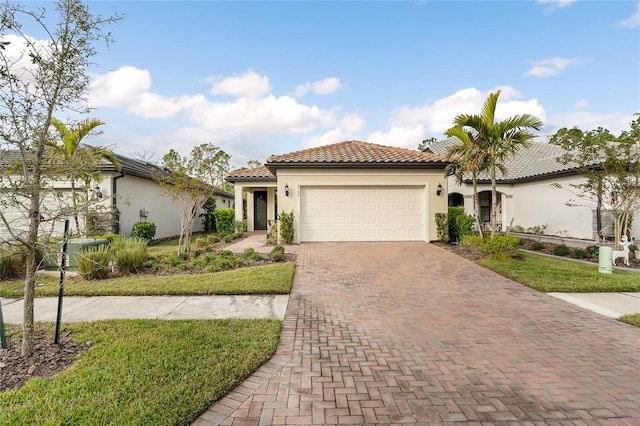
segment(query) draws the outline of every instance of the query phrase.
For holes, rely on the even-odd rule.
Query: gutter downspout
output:
[[[112,216],[112,234],[120,234],[120,211],[117,206],[117,180],[125,176],[125,172],[121,172],[119,176],[114,177],[111,182],[112,204],[111,208]]]

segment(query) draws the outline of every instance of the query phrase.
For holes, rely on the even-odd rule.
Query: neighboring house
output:
[[[165,173],[162,169],[151,163],[114,154],[120,166],[120,172],[113,165],[104,159],[100,164],[101,180],[87,189],[92,198],[102,200],[97,202],[97,225],[103,233],[113,233],[130,236],[134,223],[141,221],[152,222],[156,225],[156,238],[165,238],[180,234],[180,217],[177,208],[168,197],[163,196],[162,187],[152,178],[159,173]],[[233,208],[235,204],[234,194],[217,189],[215,189],[216,208]],[[46,223],[43,227],[43,232],[50,232],[52,228],[54,234],[62,234],[64,225],[60,220],[53,223]],[[53,187],[58,192],[70,193],[70,182],[56,182]],[[20,212],[15,211],[12,227],[20,227]],[[203,231],[202,220],[197,219],[194,224],[194,232]],[[0,224],[0,239],[7,236],[6,230]],[[77,188],[82,191],[82,185]]]
[[[432,241],[437,239],[434,213],[447,211],[445,167],[450,163],[441,155],[356,141],[349,141],[267,158],[265,166],[229,173],[226,179],[234,184],[236,205],[241,206],[246,191],[248,230],[266,230],[270,222],[275,220],[279,212],[294,213],[295,242],[324,241]],[[242,219],[242,209],[238,208],[235,215],[238,220]]]
[[[575,192],[571,192],[572,186],[583,183],[584,179],[578,172],[577,166],[573,164],[562,165],[557,159],[566,152],[562,147],[545,143],[533,142],[529,146],[520,149],[505,162],[506,172],[503,176],[499,171],[497,181],[498,212],[497,221],[500,228],[505,231],[510,226],[521,226],[526,229],[543,229],[545,234],[589,240],[597,240],[596,203],[591,201],[580,199]],[[464,206],[466,214],[474,215],[472,182],[469,176],[461,186],[457,183],[455,177],[448,177],[449,198],[448,202],[450,206]],[[491,191],[491,182],[487,173],[482,173],[478,179],[478,186],[481,221],[486,230],[490,221]],[[446,156],[448,148],[459,141],[456,137],[434,142],[424,151]],[[637,211],[631,232],[635,238],[640,238],[640,212]],[[610,221],[603,209],[604,224],[610,226],[604,230],[611,236]],[[571,206],[566,204],[572,199],[579,205]]]

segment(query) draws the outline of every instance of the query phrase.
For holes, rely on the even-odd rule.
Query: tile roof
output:
[[[352,167],[356,166],[369,167],[443,167],[450,162],[445,156],[420,151],[380,145],[359,141],[347,141],[308,149],[277,156],[272,156],[267,159],[266,167],[273,171],[276,167],[297,166],[342,167],[347,166]]]
[[[529,147],[522,147],[512,156],[507,159],[505,163],[506,173],[503,175],[497,170],[497,181],[504,181],[529,180],[551,175],[562,174],[576,170],[579,167],[574,163],[562,164],[556,159],[564,154],[566,150],[559,146],[540,142],[531,142]],[[449,147],[459,142],[459,139],[452,137],[441,141],[432,142],[427,149],[430,152],[442,155],[446,155]],[[490,180],[489,172],[484,172],[479,175],[479,181]]]
[[[240,170],[228,173],[225,179],[230,182],[243,181],[256,181],[254,180],[262,181],[269,180],[275,181],[276,177],[268,170],[266,166],[260,166],[255,168],[247,169]]]

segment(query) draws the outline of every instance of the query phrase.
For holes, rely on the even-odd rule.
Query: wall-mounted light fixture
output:
[[[285,183],[284,192],[285,190],[285,196],[289,197],[289,188],[288,183]]]
[[[439,183],[437,186],[436,192],[437,196],[440,196],[442,192],[442,190],[443,188],[441,184]]]
[[[98,185],[95,186],[94,192],[97,198],[100,199],[103,197],[103,194],[100,189]]]

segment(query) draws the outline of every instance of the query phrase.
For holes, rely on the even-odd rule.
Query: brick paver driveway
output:
[[[640,330],[526,288],[437,247],[424,243],[316,243],[302,245],[280,345],[274,358],[203,415],[195,424],[363,424],[396,423],[445,424],[459,423],[516,424],[640,424]]]

